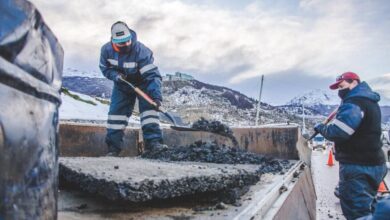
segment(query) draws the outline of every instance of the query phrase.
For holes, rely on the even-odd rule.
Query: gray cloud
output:
[[[290,94],[300,91],[300,87],[293,86],[314,78],[333,77],[343,71],[352,70],[360,73],[363,77],[378,76],[390,71],[389,55],[390,43],[387,39],[390,33],[390,2],[383,0],[379,1],[349,0],[342,1],[332,0],[326,1],[318,0],[284,1],[246,1],[246,6],[223,1],[213,1],[212,6],[203,1],[152,0],[142,2],[134,0],[113,1],[103,0],[90,1],[62,0],[55,1],[33,0],[50,26],[58,37],[65,50],[65,66],[97,70],[100,48],[110,37],[109,29],[112,23],[118,20],[126,21],[137,32],[139,39],[154,51],[155,61],[163,72],[181,71],[191,73],[197,78],[231,87],[245,90],[249,85],[257,80],[261,74],[266,74],[269,79],[282,80],[278,75],[302,73],[302,79],[287,75],[283,78],[290,78]]]

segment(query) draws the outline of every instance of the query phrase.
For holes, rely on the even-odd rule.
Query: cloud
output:
[[[383,105],[390,105],[390,73],[388,73],[381,76],[372,78],[372,79],[367,80],[370,85],[371,85],[373,90],[377,92],[381,95],[381,99],[380,103]]]
[[[137,33],[140,40],[153,50],[156,62],[163,72],[183,71],[191,73],[202,78],[206,75],[213,75],[222,82],[234,85],[245,83],[252,79],[257,79],[262,74],[270,75],[299,69],[312,76],[332,77],[346,70],[353,70],[366,77],[373,74],[379,75],[389,71],[388,54],[390,44],[386,37],[390,31],[389,15],[386,11],[389,7],[388,1],[355,1],[351,0],[341,1],[333,0],[325,1],[315,0],[287,1],[283,4],[266,4],[262,1],[255,1],[237,10],[225,7],[172,0],[153,0],[140,2],[135,0],[112,1],[106,0],[87,1],[65,0],[51,1],[33,0],[44,16],[47,22],[59,38],[65,50],[65,66],[88,66],[92,69],[97,69],[100,47],[109,40],[111,24],[118,20],[126,21]]]

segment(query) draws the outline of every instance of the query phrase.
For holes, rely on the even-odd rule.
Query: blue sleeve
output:
[[[327,139],[332,141],[339,142],[345,141],[349,139],[360,125],[363,118],[364,114],[360,107],[354,104],[350,103],[345,103],[340,106],[336,116],[327,126],[323,124],[318,127],[318,131]]]
[[[99,67],[105,77],[111,80],[115,80],[116,76],[117,78],[118,73],[115,67],[111,65],[109,61],[108,60],[108,51],[107,51],[105,46],[103,46],[101,50],[100,60]]]
[[[154,64],[154,60],[152,51],[141,43],[139,43],[138,60],[137,60],[139,71],[141,75],[143,83],[145,84],[146,92],[150,95],[152,99],[162,101],[162,97],[161,90],[162,79],[158,69]]]

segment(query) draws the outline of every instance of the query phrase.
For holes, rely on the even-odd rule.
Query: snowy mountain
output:
[[[230,125],[239,126],[250,126],[255,124],[256,110],[256,101],[234,90],[224,87],[208,84],[195,80],[186,81],[180,80],[174,80],[170,81],[163,81],[163,104],[165,108],[181,117],[184,123],[190,123],[202,117],[209,119],[219,120]],[[111,94],[113,83],[105,78],[100,77],[94,77],[94,73],[89,76],[87,72],[72,70],[71,73],[67,72],[63,78],[63,87],[69,89],[70,91],[96,98],[104,99],[108,101]],[[298,118],[281,109],[262,103],[260,113],[261,123],[300,122]],[[138,111],[137,107],[134,111]]]
[[[330,114],[339,104],[340,100],[335,92],[317,89],[315,90],[309,91],[301,95],[295,97],[291,100],[285,105],[279,107],[293,114],[301,116],[303,115],[303,109],[305,109],[305,116],[311,118],[322,118],[322,117]]]
[[[85,76],[71,75],[73,76],[65,76],[63,77],[62,86],[71,90],[79,93],[84,94],[95,97],[99,97],[109,99],[111,96],[112,89],[113,83],[105,78],[101,78]]]
[[[202,117],[221,121],[230,125],[239,126],[251,126],[255,124],[256,110],[256,101],[236,91],[223,87],[203,83],[196,80],[192,80],[190,81],[165,81],[163,84],[164,104],[168,110],[169,109],[181,116],[185,122],[192,122]],[[260,114],[262,123],[271,123],[291,121],[297,122],[298,119],[284,111],[262,102]]]
[[[308,106],[325,105],[337,105],[340,103],[340,99],[337,94],[337,92],[331,91],[327,91],[319,89],[316,89],[295,97],[285,105],[296,105],[296,104]]]
[[[310,118],[316,119],[321,118],[330,114],[339,104],[340,100],[336,92],[329,90],[330,91],[317,90],[310,91],[299,96],[295,97],[285,105],[278,107],[290,113],[302,117],[303,115],[302,113],[303,105],[305,110],[305,117]],[[376,84],[369,82],[373,84],[373,89],[381,94],[381,98],[380,105],[381,103],[382,121],[385,124],[390,124],[390,106],[386,106],[386,91],[390,96],[390,89],[384,84],[390,85],[390,75],[377,79]],[[389,81],[385,81],[387,76]]]
[[[170,81],[163,81],[163,88],[164,106],[170,111],[181,117],[185,123],[190,123],[202,117],[209,119],[219,120],[230,125],[239,126],[251,126],[255,124],[256,108],[256,101],[234,90],[224,87],[209,84],[194,80],[187,81],[179,80],[172,80]],[[81,71],[75,69],[67,68],[64,72],[63,83],[63,87],[68,89],[86,99],[97,103],[97,106],[91,106],[82,102],[73,100],[66,96],[63,96],[63,104],[60,110],[62,120],[73,120],[78,118],[85,120],[106,120],[106,115],[108,111],[108,105],[102,107],[95,99],[99,98],[108,102],[111,95],[113,83],[102,76],[102,73]],[[338,106],[339,99],[335,91],[326,91],[317,89],[295,97],[285,105],[281,106],[272,106],[265,103],[261,103],[261,109],[260,113],[261,123],[274,123],[290,121],[301,124],[304,104],[306,123],[310,126],[322,120],[328,115]],[[380,92],[382,99],[381,104],[386,103],[390,96],[390,88],[386,87],[390,84],[390,73],[381,77],[368,81],[375,91]],[[382,106],[382,122],[390,125],[390,106]],[[139,108],[135,107],[135,116]]]

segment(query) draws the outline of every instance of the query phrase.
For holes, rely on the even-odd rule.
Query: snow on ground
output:
[[[70,77],[77,76],[81,77],[98,78],[104,78],[103,74],[101,72],[91,71],[83,71],[71,68],[67,68],[63,70],[63,77]]]
[[[95,123],[106,123],[108,113],[109,109],[109,105],[101,103],[94,98],[87,95],[82,94],[70,91],[71,94],[78,95],[81,99],[91,101],[97,105],[93,105],[73,98],[63,93],[61,95],[62,103],[59,109],[59,116],[60,120],[65,121],[73,121]],[[128,127],[140,127],[140,120],[139,116],[132,115],[129,120]],[[160,127],[169,127],[170,125],[166,123],[160,123]]]
[[[59,111],[59,115],[60,119],[65,119],[67,120],[72,119],[95,120],[106,120],[108,111],[109,110],[109,106],[101,103],[89,96],[78,93],[72,92],[70,93],[77,95],[81,98],[85,100],[89,100],[97,104],[94,105],[77,100],[63,93],[61,94],[62,102]]]
[[[103,104],[98,101],[92,97],[82,94],[71,91],[72,94],[78,95],[81,99],[86,100],[93,101],[97,105],[94,105],[77,100],[63,93],[61,94],[62,102],[59,111],[59,116],[60,120],[92,120],[105,121],[107,120],[107,116],[109,109],[109,105]],[[129,121],[131,123],[139,123],[139,117],[135,116],[132,116]]]

